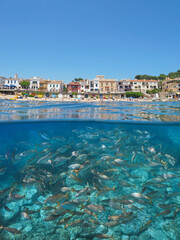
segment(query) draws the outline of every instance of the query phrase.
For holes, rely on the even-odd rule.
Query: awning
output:
[[[180,95],[180,92],[176,92],[177,95]]]
[[[14,85],[10,85],[10,87],[17,87]]]
[[[2,85],[5,87],[9,87],[9,85]]]

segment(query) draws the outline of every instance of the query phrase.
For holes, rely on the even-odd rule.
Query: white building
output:
[[[135,92],[137,92],[135,91],[145,93],[149,90],[158,89],[159,83],[157,80],[129,80],[131,86],[131,90]]]
[[[94,78],[93,80],[89,80],[89,84],[90,92],[97,93],[99,92],[99,78]]]
[[[50,81],[50,83],[48,83],[47,88],[48,92],[62,92],[63,90],[63,81]]]
[[[19,79],[11,78],[7,78],[9,79],[5,79],[5,83],[4,87],[10,88],[14,88],[19,89],[21,88],[20,81]]]
[[[83,80],[82,80],[79,82],[81,86],[81,92],[84,93],[91,91],[90,90],[89,84],[89,80],[87,79]]]
[[[5,83],[6,78],[1,76],[0,77],[0,88],[4,88],[2,87],[6,84]]]
[[[36,90],[34,91],[39,90],[40,85],[40,81],[44,80],[43,79],[42,77],[31,77],[30,80],[30,89],[32,90]]]

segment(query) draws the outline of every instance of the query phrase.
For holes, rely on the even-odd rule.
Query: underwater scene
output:
[[[55,121],[47,121],[5,122],[0,123],[0,239],[7,240],[13,239],[62,240],[96,240],[103,239],[126,240],[152,240],[156,239],[165,240],[180,240],[180,124],[169,122],[156,123],[150,122],[113,122],[83,120]]]

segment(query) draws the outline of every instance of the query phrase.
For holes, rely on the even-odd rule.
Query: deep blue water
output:
[[[0,230],[0,239],[59,239],[63,240],[74,239],[112,239],[116,240],[125,239],[136,240],[153,239],[180,239],[180,131],[179,112],[180,106],[178,102],[162,103],[108,103],[36,103],[5,101],[1,101],[0,146],[0,223],[4,228]],[[11,227],[14,231],[21,230],[21,234],[11,233],[7,227]],[[85,192],[80,192],[83,188]],[[37,211],[33,213],[29,211]]]

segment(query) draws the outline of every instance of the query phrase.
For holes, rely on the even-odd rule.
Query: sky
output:
[[[134,79],[135,75],[140,74],[158,75],[162,73],[166,74],[180,69],[180,13],[179,15],[180,4],[180,0],[15,0],[0,0],[0,76],[10,77],[17,73],[22,78],[29,78],[33,76],[40,76],[46,79],[70,81],[77,77],[92,79],[97,75],[103,75],[107,78],[113,78],[120,79],[125,78]]]

